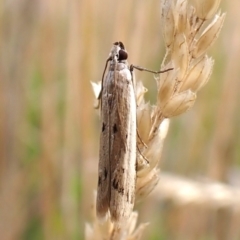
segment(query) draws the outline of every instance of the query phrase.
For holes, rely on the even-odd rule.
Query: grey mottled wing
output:
[[[132,211],[134,205],[135,193],[136,169],[136,104],[131,75],[128,69],[123,69],[116,72],[118,79],[115,84],[115,92],[114,96],[116,104],[112,108],[111,126],[112,132],[111,146],[110,150],[112,154],[111,163],[111,188],[110,211],[112,221],[121,221],[121,220],[129,217]]]
[[[110,105],[108,104],[112,102],[111,86],[109,84],[112,76],[112,72],[108,72],[104,81],[103,82],[102,90],[101,105],[101,123],[100,146],[99,160],[98,173],[98,177],[97,200],[96,206],[97,212],[97,216],[100,218],[105,218],[109,208],[110,198],[110,179],[111,175],[110,170],[110,140],[111,136],[110,121],[110,113],[112,110]]]
[[[99,179],[98,180],[97,203],[97,213],[98,217],[103,218],[105,217],[109,208],[112,221],[119,221],[122,219],[128,218],[133,209],[135,193],[136,169],[136,104],[132,81],[130,72],[126,65],[122,63],[117,63],[116,71],[109,71],[103,84],[102,101],[102,112],[101,116],[102,122],[102,129],[100,139]]]

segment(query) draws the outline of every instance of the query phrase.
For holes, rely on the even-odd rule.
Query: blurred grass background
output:
[[[0,232],[2,240],[63,239],[83,239],[85,221],[91,221],[90,212],[93,191],[96,187],[99,138],[99,117],[93,108],[94,98],[89,81],[100,81],[105,62],[113,42],[123,41],[129,53],[129,62],[152,69],[158,69],[165,52],[161,30],[159,0],[104,1],[84,0],[21,0],[17,1],[3,0],[0,4],[0,156]],[[215,60],[214,71],[209,83],[199,94],[195,106],[188,112],[172,121],[161,161],[161,170],[192,177],[203,176],[235,185],[239,177],[240,153],[240,113],[239,109],[240,69],[240,33],[239,0],[222,1],[221,9],[228,14],[218,41],[209,53]],[[147,239],[173,239],[168,234],[165,222],[173,212],[162,211],[157,203],[152,207],[157,214],[141,221],[150,221],[152,226]],[[142,80],[149,90],[147,97],[152,103],[155,99],[154,94],[156,90],[155,80],[151,74],[136,72],[137,79]],[[141,206],[143,212],[147,212],[150,204]]]

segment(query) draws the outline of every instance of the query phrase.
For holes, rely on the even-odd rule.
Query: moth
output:
[[[110,217],[113,222],[119,222],[129,217],[133,209],[135,199],[136,169],[137,162],[136,157],[137,146],[136,101],[135,97],[133,76],[132,72],[134,68],[154,73],[161,73],[171,70],[172,68],[161,71],[153,71],[140,67],[128,64],[127,60],[128,55],[122,42],[115,42],[112,47],[109,57],[107,60],[102,79],[102,87],[98,99],[100,100],[101,112],[100,155],[98,169],[98,178],[97,195],[96,210],[98,218],[103,219],[110,213]],[[110,63],[108,71],[105,78],[105,72],[109,61]]]
[[[136,104],[132,76],[127,60],[128,55],[122,42],[115,42],[111,50],[110,55],[106,63],[105,72],[108,62],[110,61],[109,70],[105,78],[103,73],[102,88],[99,97],[101,104],[101,123],[100,146],[100,154],[98,170],[98,177],[97,200],[96,206],[98,218],[105,218],[109,211],[112,222],[116,222],[129,217],[134,205],[135,195],[136,169]]]

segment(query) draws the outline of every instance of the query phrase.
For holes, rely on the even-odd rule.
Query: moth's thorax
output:
[[[109,71],[120,71],[124,69],[129,69],[129,68],[127,60],[122,60],[124,61],[118,62],[111,61],[109,68]]]
[[[130,73],[129,66],[127,60],[122,60],[121,62],[117,62],[111,61],[109,68],[109,72],[113,72],[115,71],[119,72],[120,75],[128,80],[131,80],[132,76],[131,75],[131,71]]]

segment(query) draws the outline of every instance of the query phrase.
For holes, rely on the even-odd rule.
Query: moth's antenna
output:
[[[106,61],[105,67],[103,73],[101,83],[101,89],[98,97],[96,98],[99,100],[101,98],[103,86],[104,77],[108,63],[112,58],[110,56]]]

